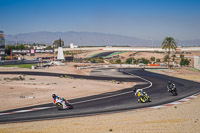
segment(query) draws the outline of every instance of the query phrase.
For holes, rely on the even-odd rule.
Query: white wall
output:
[[[140,47],[90,47],[86,48],[63,48],[64,51],[77,50],[98,50],[113,51],[165,51],[164,49],[160,48]],[[186,47],[182,48],[178,48],[177,47],[178,51],[182,52],[180,51],[200,51],[200,47]]]
[[[199,69],[200,71],[200,56],[194,56],[194,68]]]

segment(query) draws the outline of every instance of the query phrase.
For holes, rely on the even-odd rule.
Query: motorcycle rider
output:
[[[172,91],[172,89],[175,89],[175,84],[170,81],[168,81],[168,85],[167,86],[168,92]]]
[[[67,104],[64,98],[60,98],[62,97],[55,95],[57,94],[52,94],[52,97],[54,100],[53,104],[56,105],[57,101],[56,103],[57,100],[62,100],[63,103],[64,101],[66,106]]]
[[[144,99],[144,95],[147,95],[147,93],[142,90],[144,89],[138,89],[134,88],[133,91],[134,92],[136,97],[138,97],[138,101],[140,100],[140,98],[141,96],[143,100]],[[139,92],[141,94],[138,96]]]

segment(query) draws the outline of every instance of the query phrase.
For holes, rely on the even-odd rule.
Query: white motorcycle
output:
[[[60,110],[69,109],[73,109],[73,105],[70,104],[72,103],[70,103],[64,98],[60,99],[62,98],[56,98],[58,99],[54,100],[54,105],[56,105],[59,111]]]

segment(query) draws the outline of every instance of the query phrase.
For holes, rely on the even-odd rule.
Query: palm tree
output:
[[[174,39],[173,37],[167,37],[163,40],[162,45],[162,49],[169,50],[167,51],[168,57],[168,68],[169,66],[169,59],[171,50],[175,50],[177,47],[177,43]]]
[[[150,59],[152,61],[152,65],[155,61],[155,57],[153,55]]]

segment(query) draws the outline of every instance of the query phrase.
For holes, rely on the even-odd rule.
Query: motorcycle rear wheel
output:
[[[59,105],[58,108],[58,110],[63,110],[63,105]]]
[[[177,90],[174,90],[171,92],[173,95],[174,96],[178,95],[176,91]]]

